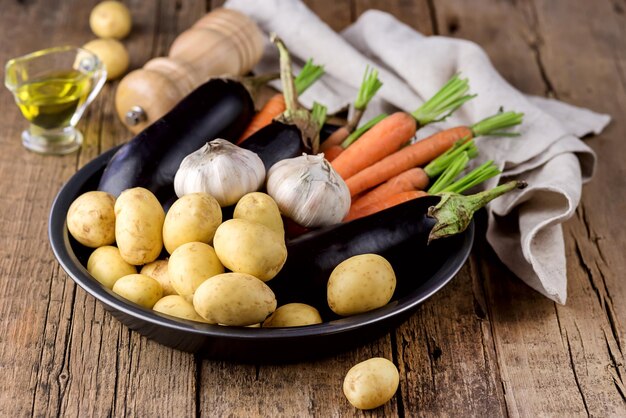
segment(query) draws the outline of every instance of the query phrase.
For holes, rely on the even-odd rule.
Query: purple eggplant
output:
[[[98,189],[118,196],[123,190],[134,187],[143,187],[149,189],[163,202],[171,198],[173,191],[172,182],[183,158],[195,151],[209,141],[218,138],[234,141],[241,135],[254,115],[254,104],[250,94],[244,83],[233,80],[216,78],[210,80],[199,87],[187,96],[169,112],[144,130],[117,151],[107,165],[99,183]]]

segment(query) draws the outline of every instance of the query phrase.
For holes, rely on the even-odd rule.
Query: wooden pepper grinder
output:
[[[226,75],[243,75],[250,71],[260,59],[264,46],[264,35],[253,21],[243,14],[230,9],[220,8],[207,14],[175,39],[169,51],[168,57],[158,57],[147,62],[143,68],[131,72],[122,79],[117,89],[115,103],[119,118],[134,134],[139,132],[169,111],[183,98],[197,87],[212,77]]]

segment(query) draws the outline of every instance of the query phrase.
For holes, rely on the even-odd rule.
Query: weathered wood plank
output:
[[[19,146],[19,134],[9,129],[8,136],[12,141],[5,155],[24,155],[25,161],[8,160],[2,165],[3,177],[2,188],[21,186],[15,190],[3,190],[3,195],[10,196],[21,213],[27,214],[20,223],[3,223],[2,236],[24,236],[23,240],[11,241],[24,244],[24,248],[16,248],[4,257],[10,264],[2,267],[3,277],[15,277],[5,283],[1,295],[15,302],[2,304],[3,320],[15,322],[14,332],[20,334],[23,345],[9,345],[10,349],[3,349],[0,365],[12,374],[11,387],[3,390],[2,415],[97,415],[193,415],[195,411],[195,363],[192,355],[172,350],[149,341],[130,331],[104,312],[100,304],[81,290],[59,269],[48,246],[39,244],[46,239],[47,212],[57,189],[75,170],[111,146],[131,137],[114,114],[114,94],[116,83],[109,83],[85,115],[79,126],[85,135],[85,145],[78,154],[65,157],[43,157],[28,153]],[[47,46],[66,43],[82,44],[93,37],[86,22],[93,3],[74,2],[13,4],[3,15],[12,26],[26,30],[33,21],[41,22],[42,31],[37,36],[19,37],[29,41],[18,44],[28,50],[12,51],[3,47],[1,53],[15,55]],[[169,44],[181,29],[192,24],[206,10],[203,2],[154,1],[149,6],[145,1],[130,4],[135,23],[133,32],[126,42],[135,67],[141,66],[152,54],[165,55]],[[23,127],[25,123],[7,97],[1,97],[14,111],[1,115],[3,127]],[[17,317],[28,313],[29,322],[17,322]],[[28,311],[20,313],[19,306],[29,306]],[[11,254],[22,256],[22,260],[10,259]],[[38,279],[26,282],[23,278],[34,277]],[[8,180],[19,175],[25,178]],[[42,301],[33,307],[32,301]]]
[[[603,272],[593,264],[602,260],[597,251],[585,254],[593,270],[589,273],[577,262],[580,246],[567,245],[569,286],[568,306],[558,306],[524,286],[498,263],[493,253],[483,245],[478,245],[481,268],[494,334],[494,339],[509,413],[514,416],[530,416],[538,414],[595,415],[619,415],[624,413],[624,405],[620,391],[623,356],[611,331],[616,321],[610,319],[611,307],[609,293],[602,285],[602,273],[610,274],[605,265]],[[442,33],[474,40],[486,48],[496,67],[513,84],[525,92],[552,95],[571,101],[572,92],[597,99],[604,97],[596,91],[590,91],[581,80],[588,79],[589,84],[599,76],[612,78],[619,86],[619,68],[615,72],[615,62],[598,70],[593,59],[580,60],[591,64],[572,64],[580,56],[600,58],[612,55],[597,48],[613,44],[594,40],[594,31],[579,31],[579,24],[586,22],[613,21],[615,14],[608,5],[581,7],[582,2],[575,7],[556,2],[542,4],[539,10],[532,2],[508,3],[487,1],[471,5],[458,1],[436,2],[439,25]],[[578,228],[575,242],[586,241],[584,231]],[[603,144],[605,135],[590,141],[591,146]],[[584,100],[577,104],[593,107],[593,101]],[[570,227],[579,223],[575,219],[566,225],[566,236]],[[610,219],[605,212],[592,224],[601,225],[600,217]],[[599,299],[593,294],[600,282]],[[607,211],[615,211],[620,206],[612,204]],[[596,194],[594,207],[603,199]],[[606,166],[618,167],[620,163],[610,162]],[[614,148],[612,153],[614,159],[620,153]],[[575,79],[571,73],[573,67],[577,69]],[[606,30],[616,36],[615,28]],[[615,240],[624,240],[614,232]],[[589,196],[584,198],[581,213]],[[587,187],[586,193],[596,187]],[[620,285],[615,291],[624,291]],[[605,314],[601,306],[608,307]]]

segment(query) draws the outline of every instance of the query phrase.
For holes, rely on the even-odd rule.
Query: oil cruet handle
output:
[[[76,111],[72,118],[71,123],[74,127],[77,124],[86,108],[96,97],[106,82],[107,74],[106,69],[101,60],[92,54],[89,58],[82,59],[78,64],[79,70],[90,73],[91,85],[91,91],[85,100]]]

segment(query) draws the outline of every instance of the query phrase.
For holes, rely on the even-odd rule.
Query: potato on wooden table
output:
[[[372,409],[381,406],[390,400],[394,395],[397,390],[399,383],[399,374],[395,365],[390,361],[384,358],[379,357],[375,357],[357,364],[348,371],[344,379],[343,388],[344,395],[353,406],[359,409]]]

